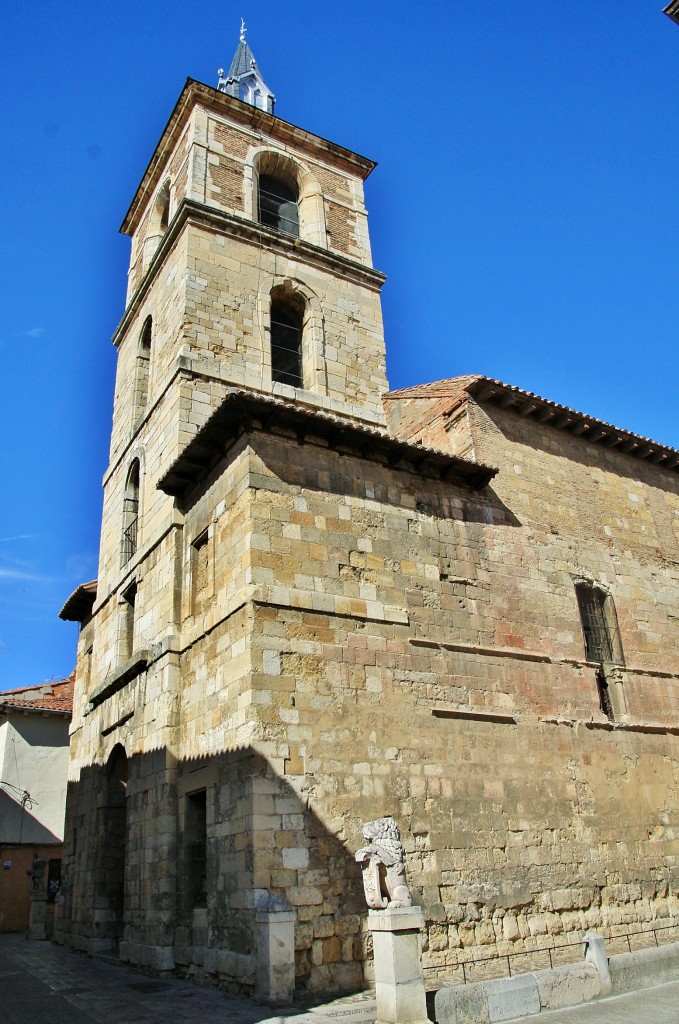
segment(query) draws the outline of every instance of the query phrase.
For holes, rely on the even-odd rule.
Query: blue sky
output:
[[[1,83],[5,115],[0,147],[4,179],[0,266],[4,297],[0,334],[3,491],[0,513],[0,690],[67,676],[74,662],[76,626],[59,622],[57,612],[75,585],[96,575],[102,475],[106,466],[115,358],[110,338],[122,314],[130,243],[117,229],[187,75],[215,86],[217,68],[231,62],[242,15],[262,73],[277,95],[279,116],[379,161],[366,187],[375,265],[388,275],[383,298],[390,384],[393,388],[470,372],[487,374],[679,448],[677,368],[679,218],[677,97],[679,93],[679,28],[662,15],[662,0],[517,0],[499,5],[473,0],[438,2],[241,2],[47,3],[38,1],[6,12]]]

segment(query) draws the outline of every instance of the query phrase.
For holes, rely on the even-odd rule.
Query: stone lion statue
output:
[[[355,854],[355,858],[362,868],[364,889],[367,903],[371,909],[380,909],[406,907],[412,907],[412,897],[406,881],[404,857],[398,826],[392,817],[388,816],[366,823],[363,827],[363,837],[369,843]]]

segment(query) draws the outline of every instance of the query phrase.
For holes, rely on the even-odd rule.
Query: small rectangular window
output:
[[[303,375],[302,360],[305,307],[303,298],[298,294],[289,292],[281,288],[272,290],[270,318],[271,364],[272,381],[288,385],[295,388],[303,388]]]
[[[211,566],[209,538],[209,533],[206,529],[193,543],[191,555],[192,564],[191,569],[192,578],[191,583],[191,611],[194,616],[200,616],[206,609],[207,603],[212,594]]]
[[[186,795],[185,844],[186,883],[189,909],[207,907],[207,898],[206,874],[207,870],[207,848],[206,791],[203,790]]]
[[[137,585],[135,581],[126,589],[122,595],[121,624],[121,660],[127,660],[133,655],[134,648],[135,607],[137,592]]]

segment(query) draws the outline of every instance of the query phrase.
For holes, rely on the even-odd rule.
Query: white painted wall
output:
[[[59,715],[7,710],[7,714],[0,717],[0,843],[50,843],[63,841],[68,758],[68,719]],[[21,793],[16,790],[29,792],[30,798],[22,812]]]

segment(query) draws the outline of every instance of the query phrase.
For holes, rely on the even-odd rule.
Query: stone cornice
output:
[[[599,663],[573,657],[553,657],[548,654],[523,648],[507,647],[496,645],[484,645],[471,643],[442,641],[420,637],[411,637],[408,641],[412,646],[492,658],[507,658],[519,661],[537,662],[557,666],[568,666],[596,671],[600,667]],[[616,665],[626,675],[640,675],[652,678],[675,680],[679,683],[679,673],[644,666],[624,665]],[[473,584],[473,579],[460,581]]]
[[[144,210],[159,181],[166,163],[178,140],[194,107],[199,103],[212,112],[227,118],[234,123],[260,132],[264,131],[269,138],[284,145],[296,144],[337,166],[341,166],[364,180],[376,166],[375,162],[340,146],[193,79],[188,78],[152,156],[121,226],[121,232],[130,235],[134,233]]]
[[[126,661],[113,673],[106,677],[104,681],[89,694],[89,702],[84,712],[85,716],[95,708],[121,689],[130,681],[146,671],[152,656],[148,650],[143,649],[135,652],[131,658]]]
[[[122,318],[112,338],[114,345],[118,345],[145,298],[158,272],[163,265],[169,252],[176,243],[187,222],[217,228],[225,237],[241,239],[259,248],[265,245],[268,252],[301,261],[325,271],[329,271],[347,281],[379,291],[386,279],[385,275],[374,269],[355,262],[336,253],[246,219],[189,199],[183,199],[159,245],[142,280],[129,301]]]

